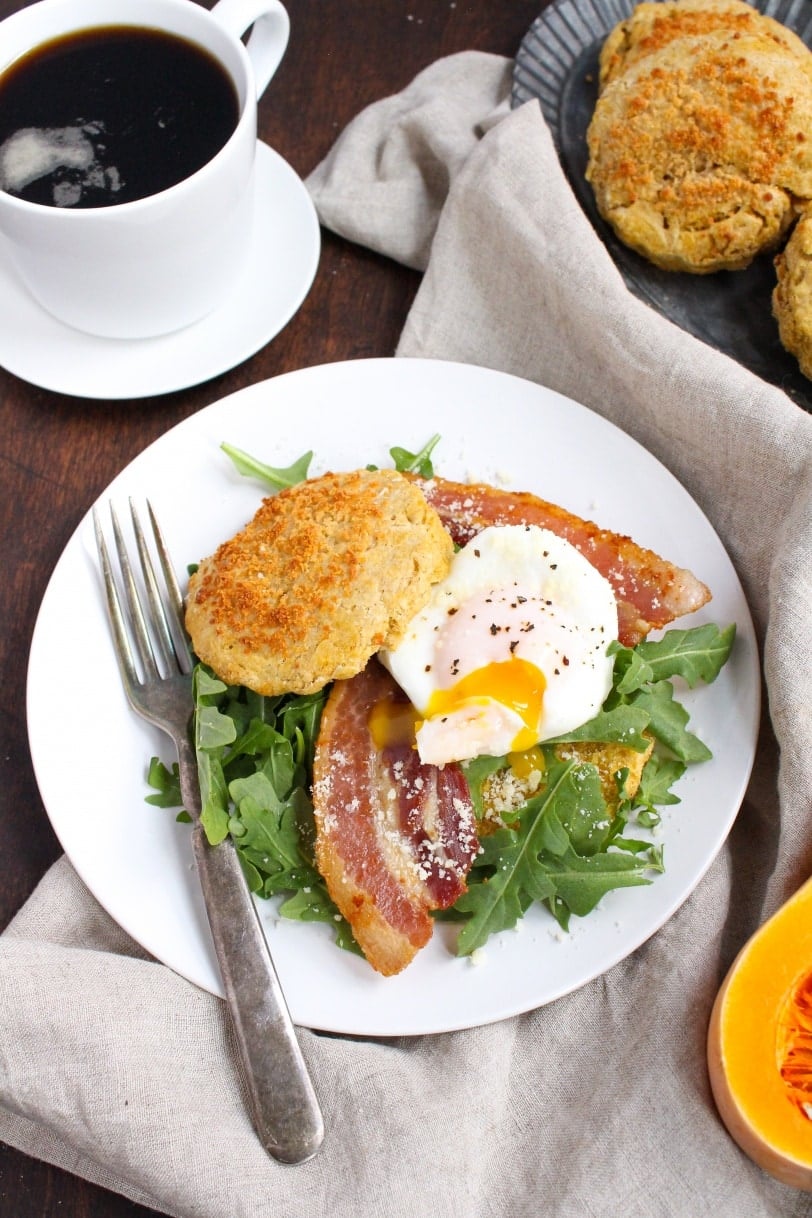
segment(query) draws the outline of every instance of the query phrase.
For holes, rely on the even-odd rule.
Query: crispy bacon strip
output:
[[[466,888],[465,879],[478,849],[474,815],[464,774],[456,764],[439,768],[422,764],[409,743],[377,750],[367,723],[372,706],[384,699],[406,700],[387,671],[373,658],[365,670],[353,679],[335,682],[323,712],[313,769],[313,794],[316,829],[316,861],[334,902],[350,923],[357,940],[370,964],[385,976],[403,970],[431,937],[433,926],[429,911],[449,907]]]
[[[483,484],[464,484],[437,478],[426,480],[412,475],[458,545],[466,544],[487,525],[532,524],[547,528],[572,544],[601,572],[614,588],[618,606],[620,643],[632,647],[655,628],[661,628],[677,618],[697,610],[711,598],[710,590],[689,571],[675,566],[652,551],[641,547],[629,537],[614,533],[526,492],[509,492]]]

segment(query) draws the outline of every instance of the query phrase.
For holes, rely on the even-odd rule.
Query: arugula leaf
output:
[[[651,684],[645,689],[638,691],[635,696],[635,705],[649,712],[648,730],[681,760],[688,764],[704,761],[711,758],[711,752],[703,742],[685,728],[690,716],[683,706],[675,699],[673,687],[669,681],[663,680]]]
[[[638,647],[631,649],[614,641],[607,650],[608,655],[614,655],[613,692],[615,697],[624,697],[632,694],[653,679],[653,671],[640,654]]]
[[[236,728],[233,720],[219,711],[215,706],[200,705],[196,721],[196,748],[211,751],[233,743],[236,738]]]
[[[329,899],[325,901],[323,888],[319,886],[304,885],[287,898],[281,907],[280,911],[284,916],[303,921],[330,921],[335,919],[336,911],[334,905]]]
[[[149,805],[165,808],[173,808],[180,807],[182,803],[178,765],[176,761],[170,770],[157,756],[150,759],[147,775],[147,783],[156,793],[146,797],[146,801]]]
[[[349,925],[326,894],[324,887],[320,886],[305,886],[284,901],[280,907],[280,914],[287,918],[307,922],[321,922],[329,924],[335,933],[337,946],[361,956],[363,955]]]
[[[399,472],[418,472],[422,478],[431,479],[434,473],[431,455],[441,437],[437,432],[416,454],[404,448],[396,446],[389,450],[394,463],[395,469]]]
[[[643,705],[621,703],[608,710],[602,710],[593,718],[579,728],[558,737],[547,743],[584,742],[600,742],[621,744],[638,752],[645,752],[651,743],[642,733],[649,727],[650,715]]]
[[[679,803],[681,799],[670,789],[685,771],[687,764],[675,758],[665,757],[655,752],[643,769],[640,785],[635,797],[635,805],[653,809],[657,806],[673,805]]]
[[[568,782],[562,785],[557,801],[556,812],[562,826],[569,838],[569,846],[583,856],[590,856],[602,850],[608,841],[613,824],[606,814],[606,806],[602,794],[598,772],[594,765],[577,763],[569,771]]]
[[[672,787],[685,771],[687,764],[674,757],[666,756],[655,751],[649,759],[642,772],[640,784],[634,798],[634,805],[637,823],[642,827],[652,829],[661,822],[660,807],[680,803],[680,798],[673,792]]]
[[[236,730],[232,722],[221,715],[216,704],[228,687],[209,670],[198,664],[193,673],[194,734],[201,799],[201,821],[210,844],[215,845],[224,840],[228,834],[229,821],[227,788],[222,763],[222,756],[227,746],[235,738]]]
[[[198,754],[198,770],[201,793],[201,821],[210,845],[217,845],[227,837],[229,830],[229,817],[226,785],[220,760],[210,753],[203,751]]]
[[[582,917],[588,915],[608,892],[618,888],[647,885],[652,882],[645,873],[653,867],[648,856],[641,861],[637,852],[607,852],[584,857],[570,849],[560,858],[553,857],[543,860],[554,883],[556,900],[552,911],[563,928],[567,930],[570,913]]]
[[[297,765],[304,768],[303,781],[308,781],[312,769],[313,759],[325,694],[319,692],[311,695],[301,695],[284,703],[280,709],[279,718],[283,735],[294,747],[294,754]]]
[[[287,488],[306,480],[313,455],[312,451],[305,453],[288,468],[275,468],[261,462],[246,452],[223,441],[221,448],[230,458],[240,474],[256,478],[266,483],[274,490]]]
[[[661,639],[653,641],[643,641],[633,650],[612,643],[610,650],[616,654],[616,669],[619,657],[623,674],[620,684],[622,693],[627,694],[644,684],[680,676],[691,689],[700,681],[711,683],[715,680],[729,656],[734,642],[736,629],[735,624],[731,624],[721,631],[716,624],[710,623],[698,627],[667,630]]]

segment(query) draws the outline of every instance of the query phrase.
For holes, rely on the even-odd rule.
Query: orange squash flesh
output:
[[[812,1192],[812,878],[746,943],[731,967],[714,1004],[708,1032],[708,1066],[713,1095],[721,1116],[735,1142],[763,1169],[789,1186]]]

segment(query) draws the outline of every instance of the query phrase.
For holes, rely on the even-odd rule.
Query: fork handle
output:
[[[315,1155],[325,1133],[322,1115],[254,902],[247,885],[236,849],[229,838],[213,848],[208,842],[199,819],[200,798],[194,754],[189,743],[177,741],[184,803],[194,820],[193,848],[222,980],[245,1071],[254,1124],[263,1145],[274,1158],[286,1163],[301,1163]]]

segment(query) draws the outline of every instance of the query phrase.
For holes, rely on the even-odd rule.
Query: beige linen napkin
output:
[[[0,1138],[171,1215],[240,1218],[251,1215],[485,1218],[543,1214],[559,1218],[810,1217],[812,1197],[776,1184],[738,1151],[716,1117],[705,1073],[704,1044],[710,1006],[727,964],[748,933],[812,871],[812,419],[776,390],[686,335],[630,296],[565,183],[539,109],[534,102],[511,114],[506,104],[510,63],[471,52],[438,62],[402,93],[362,113],[308,182],[325,225],[426,271],[397,353],[469,361],[517,373],[569,394],[618,423],[668,465],[703,507],[728,547],[747,592],[763,648],[768,703],[752,783],[729,842],[692,897],[656,936],[600,979],[538,1011],[490,1027],[412,1040],[376,1041],[302,1033],[303,1047],[322,1095],[328,1133],[321,1154],[303,1167],[281,1167],[265,1157],[252,1136],[223,1005],[149,959],[103,913],[64,860],[53,868],[0,941]]]

